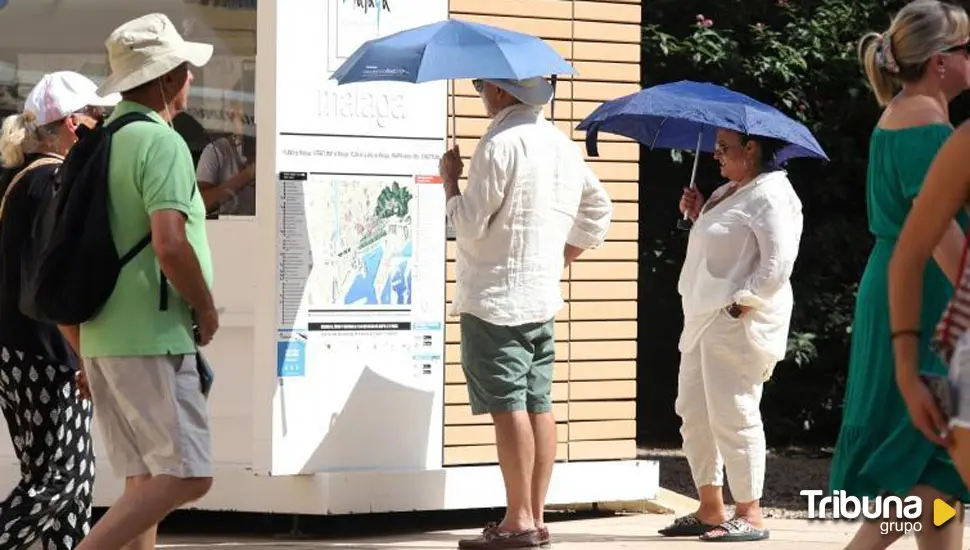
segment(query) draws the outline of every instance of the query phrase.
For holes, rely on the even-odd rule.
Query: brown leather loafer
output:
[[[518,532],[504,532],[499,530],[497,523],[489,523],[484,529],[481,535],[472,539],[465,539],[459,540],[458,548],[473,550],[500,550],[524,548],[533,548],[541,546],[539,531],[535,529]]]

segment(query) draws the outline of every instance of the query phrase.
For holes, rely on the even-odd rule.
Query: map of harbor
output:
[[[357,177],[353,179],[335,179],[311,181],[305,186],[308,215],[307,222],[314,259],[307,296],[310,309],[340,309],[344,307],[392,307],[411,306],[413,243],[412,239],[413,227],[414,194],[412,180]]]

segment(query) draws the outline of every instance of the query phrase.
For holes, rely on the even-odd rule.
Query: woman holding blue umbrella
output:
[[[802,205],[780,165],[794,157],[828,159],[824,151],[805,126],[770,106],[738,92],[710,83],[682,81],[652,87],[601,105],[577,127],[587,132],[587,151],[595,157],[597,134],[601,131],[624,135],[652,148],[695,149],[694,175],[700,151],[712,151],[729,183],[718,188],[706,202],[694,186],[694,176],[681,201],[681,211],[692,226],[678,288],[682,298],[684,325],[679,345],[681,353],[676,410],[682,421],[683,445],[701,501],[698,511],[677,519],[659,533],[666,536],[699,536],[703,541],[744,542],[768,539],[759,503],[763,489],[766,448],[760,405],[763,386],[785,355],[794,297],[789,279],[798,253],[802,230]],[[722,493],[725,468],[736,507],[734,517],[728,517]]]
[[[963,521],[953,521],[939,529],[932,526],[934,500],[970,502],[970,497],[947,452],[943,436],[926,419],[939,414],[920,374],[946,374],[948,368],[930,347],[933,331],[951,295],[961,257],[964,214],[948,220],[945,234],[933,253],[934,261],[926,265],[921,287],[910,290],[921,293],[921,312],[913,325],[890,327],[888,268],[900,231],[914,201],[920,202],[924,178],[940,147],[952,133],[947,104],[970,86],[970,56],[968,50],[970,23],[962,7],[934,0],[917,0],[906,5],[895,17],[887,32],[865,36],[860,45],[864,66],[876,99],[885,109],[870,139],[867,191],[869,227],[875,241],[860,283],[853,322],[851,350],[842,424],[832,467],[829,489],[859,498],[890,494],[902,498],[911,494],[922,499],[923,527],[916,535],[919,548],[946,550],[961,548]],[[862,526],[848,548],[886,548],[902,535],[901,531],[880,532],[879,523],[872,521]],[[894,344],[915,352],[917,360],[894,362]]]
[[[793,295],[789,279],[798,253],[803,224],[801,203],[785,173],[774,164],[775,154],[784,145],[780,141],[719,129],[714,154],[728,183],[715,190],[706,202],[694,187],[686,189],[679,207],[694,222],[679,283],[684,309],[684,327],[680,342],[681,360],[675,409],[682,420],[683,445],[700,498],[700,509],[660,531],[664,536],[699,536],[703,541],[750,542],[769,538],[760,507],[765,471],[766,445],[760,408],[763,386],[786,353],[788,331],[793,305]],[[722,491],[724,469],[736,504],[734,517],[727,516]]]

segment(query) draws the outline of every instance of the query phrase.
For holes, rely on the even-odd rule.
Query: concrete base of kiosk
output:
[[[215,483],[209,495],[190,507],[200,510],[319,515],[446,510],[505,507],[504,492],[498,465],[454,467],[428,471],[350,471],[301,476],[272,476],[257,474],[245,465],[217,465]],[[548,499],[549,506],[600,502],[646,500],[655,499],[659,489],[659,466],[657,461],[629,460],[558,463],[555,468]],[[105,460],[99,467],[95,487],[95,507],[109,507],[116,501],[123,489],[123,480],[115,476]],[[19,479],[19,465],[8,461],[0,469],[0,486],[13,486]]]

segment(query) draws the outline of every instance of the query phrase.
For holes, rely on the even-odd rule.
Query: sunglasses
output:
[[[477,93],[481,94],[482,93],[484,84],[483,85],[483,80],[479,79],[472,79],[472,84]]]
[[[110,113],[109,109],[104,107],[98,106],[87,106],[82,109],[79,112],[92,118],[96,120],[100,121],[107,117]]]
[[[965,53],[970,54],[970,40],[966,43],[957,45],[942,50],[943,53]]]

